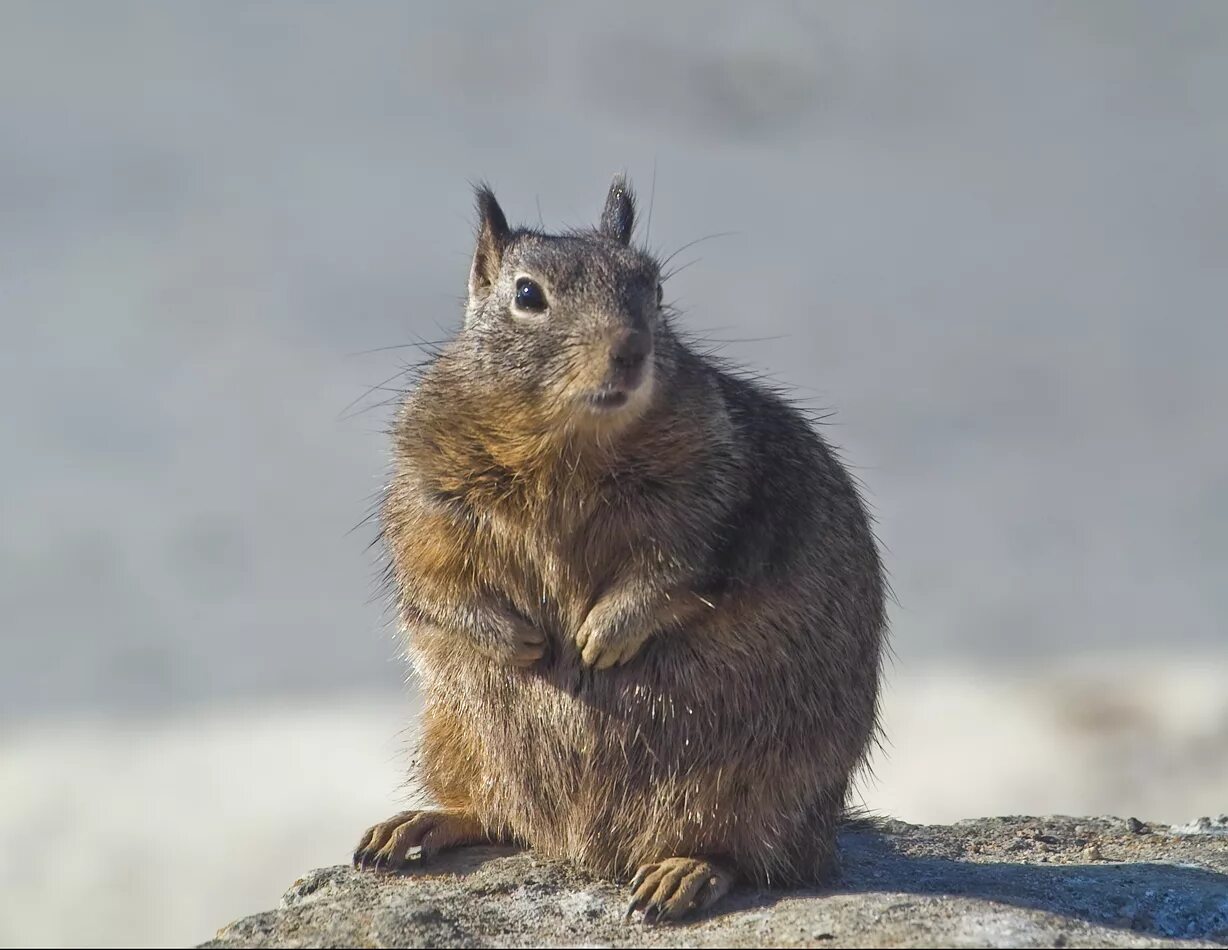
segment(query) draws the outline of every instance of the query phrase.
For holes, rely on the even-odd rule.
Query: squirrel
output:
[[[423,697],[417,777],[438,807],[401,813],[365,832],[352,858],[357,869],[400,871],[446,848],[479,843],[514,843],[631,886],[628,917],[671,921],[712,906],[738,881],[774,888],[825,880],[838,871],[837,838],[849,786],[878,736],[878,690],[886,626],[884,573],[866,509],[848,472],[805,416],[780,394],[688,346],[663,300],[661,263],[632,242],[636,202],[621,175],[611,184],[598,227],[559,234],[510,227],[490,188],[477,187],[478,226],[463,326],[423,369],[393,425],[394,469],[379,511],[390,579]]]

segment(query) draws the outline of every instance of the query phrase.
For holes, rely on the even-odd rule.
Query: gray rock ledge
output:
[[[619,946],[1006,947],[1228,947],[1228,816],[1171,827],[1118,818],[1020,817],[967,820],[948,826],[916,826],[890,820],[842,835],[844,870],[841,880],[830,888],[761,894],[738,890],[711,915],[685,925],[623,924],[621,917],[627,897],[623,889],[509,848],[470,848],[438,857],[420,872],[382,877],[337,867],[313,871],[294,883],[277,908],[223,927],[207,947],[462,947]]]

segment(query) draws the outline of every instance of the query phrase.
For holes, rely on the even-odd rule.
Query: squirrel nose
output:
[[[641,367],[652,349],[652,340],[648,331],[632,328],[623,328],[616,332],[611,342],[610,351],[610,360],[615,367],[624,371],[635,371]]]

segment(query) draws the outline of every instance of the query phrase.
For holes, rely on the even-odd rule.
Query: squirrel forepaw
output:
[[[585,621],[576,635],[575,643],[585,666],[601,670],[626,663],[639,654],[651,632],[642,625],[610,622],[593,611]]]
[[[523,668],[530,667],[542,659],[548,651],[548,643],[544,633],[526,621],[508,616],[493,629],[484,631],[478,642],[479,648],[494,660]]]

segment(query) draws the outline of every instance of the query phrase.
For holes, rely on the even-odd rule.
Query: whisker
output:
[[[424,349],[445,344],[450,340],[442,339],[443,340],[413,342],[377,347],[370,349],[350,353],[345,355],[350,358],[372,354],[392,350],[418,348],[419,349]]]
[[[341,417],[338,421],[350,421],[375,410],[399,404],[404,396],[403,391],[390,389],[385,391],[397,393],[389,398],[358,409]]]
[[[714,239],[725,237],[734,236],[740,232],[734,231],[725,231],[723,232],[716,232],[696,239],[683,245],[663,260],[661,262],[661,266],[664,267],[680,253],[703,242]]]
[[[406,375],[406,369],[402,368],[395,373],[384,380],[372,386],[363,392],[363,394],[353,400],[342,409],[339,414],[339,419],[343,419],[348,411],[367,398],[373,393],[381,390],[394,380]]]
[[[667,281],[702,260],[700,256],[673,269],[662,276],[662,281]]]
[[[650,190],[650,197],[649,206],[646,223],[646,230],[644,242],[647,247],[650,240],[652,219],[655,202],[655,191],[657,175],[657,157],[654,155],[653,164],[653,169]]]

